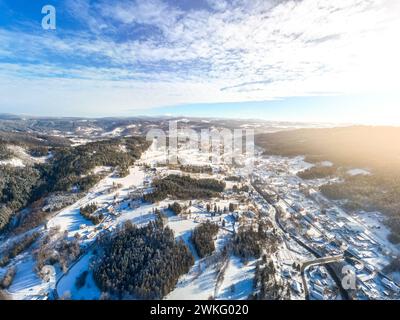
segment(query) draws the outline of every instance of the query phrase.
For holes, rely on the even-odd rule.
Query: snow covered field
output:
[[[17,272],[12,284],[8,290],[14,300],[30,300],[45,299],[47,295],[51,289],[51,285],[54,285],[54,283],[44,281],[34,272],[35,264],[36,263],[33,257],[28,253],[20,257],[19,257],[14,266],[16,267]]]
[[[274,216],[274,208],[266,203],[264,199],[249,191],[240,203],[232,191],[233,186],[242,183],[231,181],[227,182],[227,190],[221,198],[204,200],[182,201],[174,199],[167,199],[154,204],[128,200],[133,192],[143,192],[149,189],[153,177],[161,177],[171,174],[188,174],[162,165],[166,160],[165,149],[156,149],[153,144],[129,170],[129,174],[123,178],[119,178],[107,167],[94,168],[94,173],[106,173],[105,177],[90,190],[85,196],[70,206],[62,210],[48,221],[47,228],[59,227],[61,231],[65,231],[71,240],[78,233],[84,254],[71,265],[64,275],[60,269],[55,269],[57,282],[56,291],[58,296],[74,299],[99,299],[101,294],[94,282],[90,267],[95,241],[98,235],[106,230],[111,231],[124,222],[129,221],[138,226],[142,226],[155,219],[154,210],[158,208],[168,216],[167,224],[174,232],[176,239],[182,239],[188,246],[195,258],[195,263],[187,274],[180,278],[175,288],[164,299],[180,300],[185,299],[247,299],[254,290],[254,279],[256,260],[251,260],[245,264],[238,258],[230,254],[226,256],[221,254],[223,248],[238,228],[237,217],[223,208],[228,208],[230,203],[237,205],[236,214],[240,216],[240,225],[252,225],[256,218],[255,212],[262,211],[265,218],[278,230]],[[256,176],[267,182],[282,194],[286,202],[280,201],[288,214],[295,211],[289,207],[297,205],[312,215],[320,216],[320,208],[317,203],[299,192],[299,183],[305,183],[296,176],[298,172],[314,166],[304,161],[304,157],[287,158],[283,157],[263,157],[256,155]],[[292,264],[312,259],[309,253],[292,239],[278,232],[282,242],[271,258],[277,271],[277,276],[291,285],[293,299],[305,299],[300,273],[293,268]],[[9,292],[14,299],[28,299],[45,298],[55,287],[54,282],[46,282],[39,278],[33,270],[36,264],[31,252],[17,257],[13,262],[17,269],[17,273]],[[340,208],[336,208],[337,219],[344,219],[361,228],[363,235],[398,253],[397,249],[385,241],[388,230],[382,224],[377,215],[364,213],[356,216],[350,216]],[[212,221],[220,226],[215,242],[216,251],[209,257],[199,258],[190,238],[194,228],[204,221]],[[242,177],[243,183],[250,185],[247,168],[232,168],[221,163],[211,165],[216,174],[189,174],[199,178],[213,177],[220,179],[233,175]],[[210,165],[210,154],[200,152],[193,148],[184,148],[178,152],[180,164],[197,166]],[[81,215],[80,208],[93,203],[106,213],[104,219],[97,227]],[[315,241],[323,240],[325,223],[313,221],[305,234]],[[168,205],[175,201],[186,207],[188,214],[178,217],[168,209]],[[378,256],[367,258],[370,262],[381,267],[389,262],[387,258]],[[219,207],[223,213],[214,216],[206,210],[206,204]],[[88,274],[84,285],[81,289],[76,286],[77,279],[86,270]],[[116,130],[107,134],[112,135],[120,133]],[[0,274],[4,273],[5,269],[0,269]],[[327,167],[332,164],[324,163]]]
[[[94,281],[92,273],[89,267],[91,259],[93,258],[93,252],[91,251],[82,257],[81,257],[77,263],[60,279],[57,285],[57,293],[59,297],[67,297],[74,300],[97,300],[101,297],[101,293]],[[81,288],[77,288],[76,281],[79,276],[86,271],[88,272],[84,286]]]
[[[81,215],[79,210],[81,207],[91,203],[95,203],[100,207],[104,206],[128,195],[130,188],[135,188],[143,186],[143,182],[145,174],[142,168],[134,166],[136,167],[130,168],[130,174],[123,178],[114,178],[112,173],[98,183],[95,187],[90,190],[88,194],[77,202],[63,210],[48,222],[47,226],[50,228],[59,226],[62,231],[67,230],[70,237],[74,236],[76,232],[80,234],[83,232],[81,226],[84,225],[91,225],[91,223]],[[107,192],[114,184],[119,186],[111,193]],[[88,227],[85,231],[92,231],[93,228]]]
[[[175,200],[171,199],[156,204],[139,203],[132,208],[124,200],[133,191],[145,188],[151,179],[142,166],[138,165],[130,168],[129,175],[123,178],[117,178],[111,172],[89,191],[87,195],[72,205],[62,210],[47,223],[47,228],[59,227],[61,231],[66,231],[71,239],[78,233],[81,237],[81,244],[91,245],[101,231],[80,214],[80,208],[88,204],[96,203],[98,207],[106,207],[112,203],[118,212],[113,217],[108,215],[104,221],[111,229],[128,220],[139,226],[147,223],[155,218],[154,209],[158,208],[164,211],[168,217],[168,226],[174,231],[176,238],[184,240],[192,252],[195,258],[195,264],[189,273],[181,278],[176,289],[169,294],[167,299],[206,299],[215,294],[215,287],[219,272],[218,264],[210,263],[213,257],[199,259],[197,253],[190,240],[192,230],[203,221],[210,220],[220,224],[225,220],[225,229],[221,229],[216,240],[216,259],[226,240],[233,230],[233,220],[227,213],[217,217],[212,217],[205,209],[205,203],[199,203],[195,201],[189,209],[191,214],[184,218],[175,215],[167,209],[168,204]],[[97,299],[101,296],[99,290],[95,285],[89,265],[94,252],[90,250],[80,257],[69,269],[65,275],[59,270],[55,271],[58,281],[56,290],[58,297],[65,297],[73,299]],[[10,288],[13,297],[21,299],[36,296],[44,297],[52,289],[32,272],[35,263],[32,258],[24,261],[24,267],[18,270],[14,287]],[[238,288],[237,298],[243,298],[250,292],[252,272],[251,264],[244,268],[235,260],[229,263],[227,278],[222,284],[221,298],[228,294],[225,288],[236,282],[233,275],[237,272],[240,283]],[[164,153],[150,148],[137,163],[155,166],[162,161]],[[84,286],[78,290],[76,286],[76,279],[85,271],[89,272]],[[189,150],[184,156],[190,160],[195,158],[198,160],[185,162],[189,164],[198,164],[202,162]],[[228,201],[215,199],[214,203],[223,208],[229,205]],[[111,168],[95,168],[94,172],[107,172]],[[242,287],[243,283],[247,283],[246,291]],[[164,174],[171,174],[168,169]],[[180,201],[184,206],[185,202]]]
[[[12,153],[12,157],[9,159],[4,160],[0,161],[0,166],[3,165],[8,165],[14,167],[24,167],[29,164],[30,165],[37,163],[45,163],[52,155],[49,153],[48,155],[39,157],[35,157],[30,155],[25,148],[15,145],[7,145],[7,147],[10,151]]]
[[[224,273],[223,280],[218,289],[217,293],[215,297],[218,300],[246,300],[253,291],[253,282],[255,270],[255,266],[256,260],[252,260],[245,265],[238,257],[232,256],[229,260],[227,267]]]

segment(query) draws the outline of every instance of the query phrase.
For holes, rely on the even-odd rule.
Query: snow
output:
[[[136,166],[132,168],[131,167],[129,173],[126,177],[120,178],[108,177],[105,182],[108,182],[112,184],[112,182],[118,183],[123,185],[121,189],[133,187],[131,186],[137,187],[141,186],[143,183],[144,175],[145,177],[144,170],[141,168]]]
[[[196,148],[193,148],[189,149],[179,149],[178,152],[178,158],[180,162],[184,165],[189,165],[187,164],[198,166],[205,166],[210,165],[210,159],[211,153],[205,152],[203,152]]]
[[[45,297],[50,288],[51,283],[44,282],[41,278],[40,279],[34,270],[35,266],[35,262],[32,256],[27,254],[20,258],[15,264],[17,272],[12,284],[8,290],[9,294],[11,294],[13,300],[33,300]]]
[[[71,147],[72,146],[73,147],[87,144],[87,143],[91,142],[91,140],[82,138],[70,138],[70,140],[72,143]]]
[[[112,130],[113,131],[106,132],[101,134],[101,136],[109,136],[114,137],[118,136],[123,132],[124,128],[125,127],[118,127]]]
[[[131,209],[123,210],[121,212],[117,218],[117,223],[116,224],[118,225],[125,222],[129,220],[130,221],[134,224],[139,225],[144,225],[151,221],[153,221],[155,218],[153,211],[156,207],[154,204],[144,204],[139,207],[139,208],[132,210]]]
[[[126,153],[128,152],[126,145],[120,145],[118,146],[120,151]]]
[[[146,152],[142,154],[141,161],[145,163],[146,163],[151,166],[154,166],[160,163],[165,163],[167,158],[167,152],[165,147],[158,146],[157,143],[156,139],[155,139],[152,144]]]
[[[7,160],[4,160],[0,161],[0,165],[9,165],[15,167],[25,167],[25,165],[21,159],[15,157]]]
[[[290,175],[295,175],[299,172],[303,171],[312,167],[314,167],[314,164],[309,163],[305,161],[304,162],[305,156],[299,156],[291,158],[289,158],[281,156],[266,156],[263,160],[267,163],[274,164],[274,165],[278,164],[283,168],[287,168],[288,173],[292,174]]]
[[[388,237],[391,232],[385,223],[386,217],[382,213],[378,212],[370,212],[360,211],[353,214],[352,218],[365,228],[366,234],[372,236],[376,240],[385,248],[389,249],[397,255],[400,255],[400,245],[392,244],[388,239]]]
[[[216,251],[210,256],[200,259],[190,239],[192,230],[202,221],[212,220],[209,214],[192,205],[191,212],[192,210],[191,218],[186,219],[175,215],[169,211],[166,211],[169,217],[168,226],[174,231],[176,239],[181,239],[187,244],[195,259],[195,263],[190,270],[188,274],[182,276],[179,280],[176,288],[164,298],[168,300],[191,300],[198,299],[205,300],[214,296],[216,288],[219,271],[219,264],[221,259],[219,254],[225,243],[229,233],[223,229],[220,229],[215,242]]]
[[[86,136],[95,134],[102,131],[102,129],[98,127],[78,127],[75,131],[77,134]],[[73,133],[68,133],[71,134]]]
[[[333,165],[334,164],[330,161],[323,161],[319,163],[321,164],[319,165],[327,167],[332,167]]]
[[[312,198],[308,199],[299,191],[298,183],[310,186],[311,181],[304,181],[298,177],[294,176],[296,171],[296,167],[302,166],[302,160],[298,158],[266,157],[262,160],[260,159],[256,169],[256,174],[280,193],[282,198],[288,203],[292,205],[296,203],[305,209],[305,212],[311,215],[317,221],[311,222],[305,222],[301,217],[297,217],[311,230],[307,233],[312,236],[311,242],[307,238],[308,243],[316,243],[316,247],[321,243],[327,243],[317,234],[319,233],[336,237],[342,240],[352,248],[357,248],[357,251],[364,263],[368,264],[375,269],[381,270],[389,263],[391,258],[399,253],[399,246],[395,246],[388,241],[387,237],[389,230],[385,227],[382,215],[379,213],[369,213],[361,212],[351,215],[326,198],[319,192],[314,189],[310,189],[310,193]],[[320,215],[321,207],[318,202],[323,202],[325,206],[329,206],[328,215]],[[384,297],[384,290],[378,285],[375,293],[372,293],[377,297]],[[328,245],[326,251],[336,255],[341,251]],[[349,173],[358,174],[368,174],[366,170],[360,169],[356,169]],[[289,221],[285,222],[295,229],[296,227]],[[383,278],[379,275],[376,279]],[[276,261],[282,261],[279,257]],[[373,292],[369,288],[368,292]]]
[[[247,299],[249,295],[253,292],[253,280],[255,272],[255,268],[256,260],[251,260],[249,263],[245,264],[238,257],[232,256],[229,261],[227,268],[225,271],[222,283],[219,289],[217,294],[216,299],[227,300],[243,300]]]
[[[59,226],[62,231],[67,230],[71,238],[76,233],[80,233],[83,231],[79,228],[83,224],[91,225],[91,222],[84,218],[80,213],[80,209],[81,207],[91,203],[96,203],[100,206],[112,203],[115,195],[119,193],[119,199],[125,196],[130,192],[129,188],[142,186],[145,174],[142,168],[136,166],[132,168],[131,167],[128,175],[123,178],[117,178],[110,174],[99,182],[96,186],[91,189],[87,195],[72,205],[64,209],[47,223],[48,228]],[[122,185],[111,194],[106,191],[113,185],[113,183]]]
[[[96,285],[94,281],[92,272],[89,269],[90,262],[93,256],[92,252],[85,255],[64,275],[60,278],[56,288],[58,296],[61,297],[69,293],[72,300],[97,300],[100,298],[101,292],[99,288]],[[84,286],[79,289],[76,286],[76,279],[85,271],[89,272]]]
[[[14,156],[10,159],[5,159],[7,160],[0,161],[0,165],[9,165],[15,167],[24,167],[27,165],[32,165],[36,163],[40,163],[42,164],[46,162],[52,155],[50,154],[46,156],[40,157],[34,157],[29,154],[23,147],[15,145],[8,145],[7,148],[11,151]]]
[[[59,227],[61,231],[67,230],[70,234],[68,235],[71,237],[77,232],[79,231],[80,225],[87,224],[91,223],[80,214],[80,207],[86,204],[79,205],[79,202],[64,210],[48,222],[48,228]]]
[[[226,192],[227,199],[211,199],[207,201],[192,201],[191,214],[184,216],[177,216],[167,209],[168,205],[177,199],[169,199],[153,204],[138,201],[130,208],[127,199],[132,191],[145,191],[153,176],[162,177],[169,174],[182,174],[182,171],[156,166],[166,160],[165,148],[158,148],[154,144],[144,153],[136,165],[130,168],[128,176],[121,178],[115,176],[108,167],[97,167],[92,172],[99,173],[108,171],[108,175],[89,191],[87,195],[72,205],[62,210],[47,223],[48,228],[59,226],[71,237],[78,233],[85,236],[80,239],[82,245],[93,244],[102,228],[110,230],[127,221],[142,226],[155,219],[154,209],[161,209],[168,217],[167,225],[174,231],[176,239],[181,239],[187,244],[195,259],[195,263],[187,274],[181,276],[174,290],[167,295],[165,299],[179,300],[188,299],[247,299],[253,291],[253,281],[257,260],[251,260],[245,264],[236,256],[223,256],[221,252],[232,233],[233,229],[241,225],[249,225],[256,219],[249,212],[256,212],[255,208],[264,208],[263,202],[255,197],[248,195],[249,203],[240,205],[236,212],[241,218],[237,224],[230,212],[213,217],[205,209],[207,203],[216,204],[222,210],[231,203],[239,203],[235,195]],[[289,158],[274,156],[261,158],[257,156],[256,160],[262,164],[256,168],[257,174],[284,195],[285,202],[292,204],[297,203],[308,213],[318,216],[320,208],[313,200],[307,198],[298,191],[299,183],[303,181],[295,175],[299,172],[314,165],[304,161],[304,157]],[[86,251],[64,276],[59,269],[59,279],[57,290],[59,297],[69,293],[72,299],[99,299],[101,292],[95,285],[90,268],[90,262],[93,256],[93,251]],[[292,263],[311,259],[309,253],[289,237],[279,234],[282,239],[277,252],[270,256],[277,270],[276,276],[286,279],[298,293],[293,295],[294,299],[304,299],[304,293],[301,289],[301,276],[292,267]],[[51,289],[48,284],[39,279],[34,271],[34,261],[31,254],[14,260],[18,268],[16,279],[10,289],[13,297],[30,299],[44,295]],[[190,239],[193,229],[207,219],[221,225],[225,221],[225,228],[221,227],[215,240],[216,251],[210,256],[203,258],[199,257]],[[367,226],[360,229],[361,234],[384,243],[388,231],[372,213],[364,216],[359,215],[352,218],[340,209],[336,208],[337,226],[342,222]],[[78,212],[80,207],[95,202],[99,208],[113,207],[116,213],[107,213],[104,221],[96,228]],[[179,149],[178,155],[180,163],[194,165],[210,165],[210,154],[201,152],[195,148],[186,146]],[[330,222],[328,214],[309,229],[308,235],[316,239],[320,237],[323,223]],[[241,169],[233,169],[222,164],[211,164],[215,172],[222,168],[231,174],[244,173]],[[89,271],[85,287],[76,289],[76,279],[85,271]],[[366,251],[365,260],[381,267],[387,260],[374,256],[368,256]],[[143,163],[157,168],[156,173],[144,170]],[[103,135],[119,135],[123,128],[117,128],[111,132]],[[353,169],[352,174],[370,174],[362,169]],[[267,207],[264,219],[269,219],[274,215]],[[216,178],[225,178],[225,173],[211,175]],[[212,177],[206,174],[192,174],[196,177]],[[333,165],[328,161],[322,161],[321,165]],[[183,205],[188,205],[188,201],[177,201]],[[283,207],[288,207],[284,201],[279,200]],[[280,231],[273,219],[271,223]],[[363,239],[353,239],[362,244]],[[235,183],[229,182],[228,189]],[[352,236],[355,231],[347,231]],[[380,237],[372,237],[376,232]]]
[[[216,267],[212,261],[207,261],[207,258],[196,261],[189,273],[181,277],[175,289],[164,298],[168,300],[191,300],[195,299],[204,300],[208,299],[216,294],[215,298],[222,300],[228,299],[237,300],[247,299],[249,295],[253,292],[253,281],[256,261],[254,260],[245,265],[240,260],[238,257],[233,256],[229,258],[227,269],[223,271],[222,282],[217,284],[218,276],[220,272],[220,268]],[[208,258],[212,260],[213,256]]]
[[[112,167],[106,166],[99,166],[95,167],[92,171],[93,174],[99,174],[97,173],[107,172],[112,170]]]
[[[217,161],[213,161],[217,159],[209,160],[214,155],[210,152],[205,152],[201,150],[196,146],[190,145],[184,145],[179,147],[177,153],[177,157],[180,163],[184,165],[205,166],[214,166],[212,162],[218,162],[222,157],[218,157]],[[161,142],[157,144],[157,139],[154,139],[153,144],[149,149],[143,156],[141,160],[152,166],[159,164],[165,163],[168,158],[168,152],[165,146],[163,146]]]
[[[80,207],[91,203],[95,203],[100,207],[108,205],[116,202],[116,206],[121,208],[120,216],[113,221],[110,216],[106,217],[106,223],[113,225],[121,223],[129,219],[134,223],[139,225],[147,222],[155,218],[152,212],[154,205],[145,204],[134,210],[130,210],[125,203],[120,201],[128,196],[129,192],[137,188],[141,188],[146,177],[144,169],[138,165],[130,168],[129,173],[126,177],[122,178],[115,177],[112,173],[105,177],[97,184],[82,198],[70,206],[62,210],[48,221],[47,225],[48,229],[59,226],[61,231],[67,231],[69,237],[73,237],[77,233],[81,235],[93,235],[93,237],[88,237],[81,240],[81,245],[93,243],[96,236],[101,231],[96,229],[89,220],[85,219],[80,213]],[[46,298],[46,296],[52,289],[49,283],[43,281],[37,275],[35,269],[35,263],[31,249],[26,254],[20,255],[12,261],[12,265],[16,265],[17,271],[15,279],[9,290],[13,299],[29,299]],[[78,290],[75,286],[76,279],[89,265],[89,261],[91,257],[91,253],[87,253],[77,262],[72,267],[66,275],[62,275],[59,269],[56,273],[62,277],[58,286],[59,296],[62,296],[66,291],[70,292],[73,299],[97,299],[100,294],[93,281],[91,274],[88,275],[87,283],[82,289]],[[111,169],[106,167],[98,167],[93,171],[98,172]],[[113,186],[117,186],[114,190],[110,191]],[[5,273],[2,268],[1,273]]]
[[[164,298],[167,300],[206,300],[213,296],[214,294],[215,285],[218,273],[212,266],[203,267],[198,261],[188,274],[183,276],[178,283],[175,289]]]
[[[173,216],[169,218],[168,226],[174,231],[176,237],[181,237],[186,239],[190,237],[191,231],[199,224],[190,219],[183,219],[178,216]]]
[[[370,172],[368,170],[356,168],[355,169],[351,169],[347,171],[347,175],[348,174],[352,176],[359,175],[370,175]]]

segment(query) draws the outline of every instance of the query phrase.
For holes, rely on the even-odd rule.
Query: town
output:
[[[7,291],[16,299],[102,299],[102,293],[94,281],[91,265],[97,253],[99,240],[106,234],[111,234],[127,221],[139,227],[157,219],[157,212],[162,214],[164,222],[175,234],[175,238],[183,240],[193,254],[195,261],[188,273],[180,278],[175,288],[164,299],[250,299],[258,296],[273,299],[314,299],[318,300],[345,299],[398,299],[400,292],[398,284],[381,270],[398,254],[396,247],[381,238],[357,219],[323,196],[317,189],[318,181],[300,179],[297,173],[312,166],[300,157],[265,156],[260,148],[252,155],[244,153],[236,158],[234,164],[226,164],[222,159],[217,163],[210,163],[211,154],[180,141],[178,148],[178,164],[169,164],[165,146],[159,147],[155,138],[152,144],[128,171],[124,177],[110,167],[96,167],[93,172],[105,176],[85,196],[49,218],[39,232],[50,235],[61,234],[69,241],[74,241],[79,246],[79,253],[71,263],[63,268],[50,269],[46,278],[32,272],[37,262],[34,258],[42,248],[37,248],[32,252],[17,256],[12,263],[18,269],[14,279]],[[164,200],[151,202],[146,201],[146,196],[153,191],[153,181],[172,176],[187,176],[193,179],[204,179],[211,178],[224,183],[225,189],[217,198],[183,200],[168,197]],[[234,236],[244,228],[264,233],[267,237],[262,242],[260,254],[243,259],[231,253]],[[218,231],[214,237],[215,251],[210,255],[201,258],[192,243],[192,234],[196,227],[209,221],[218,226]],[[270,289],[275,288],[273,294],[264,292],[265,283],[259,281],[257,275],[263,268],[273,275],[274,283],[269,283]],[[246,164],[252,162],[252,171]],[[84,279],[81,285],[77,285],[79,279]]]

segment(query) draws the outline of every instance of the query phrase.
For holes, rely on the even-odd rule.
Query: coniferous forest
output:
[[[170,175],[162,179],[158,179],[154,180],[152,185],[154,189],[152,193],[145,195],[145,200],[151,202],[155,202],[163,200],[167,197],[170,196],[176,199],[186,200],[191,199],[210,198],[217,195],[225,189],[225,183],[214,179],[194,179],[188,176]]]
[[[101,177],[90,172],[97,166],[104,166],[119,167],[122,171],[132,165],[148,147],[149,143],[142,137],[126,137],[92,142],[74,147],[57,144],[46,146],[53,156],[46,163],[29,165],[23,168],[17,168],[10,166],[1,166],[0,175],[0,230],[7,226],[14,213],[37,200],[55,192],[70,192],[73,187],[79,191],[86,191],[99,181]],[[0,140],[4,158],[5,143]],[[120,150],[120,145],[126,146],[126,152]],[[19,137],[15,144],[23,138]],[[18,143],[27,148],[26,144]]]
[[[209,222],[205,222],[200,225],[194,229],[192,236],[192,242],[194,243],[196,250],[198,254],[201,258],[208,255],[212,254],[215,250],[214,239],[213,239],[218,232],[219,228],[216,224]]]
[[[94,271],[94,279],[101,290],[119,298],[130,297],[142,299],[160,299],[173,290],[180,276],[188,272],[190,268],[194,263],[194,259],[188,247],[181,241],[176,241],[172,230],[163,226],[162,221],[151,222],[146,226],[141,228],[128,224],[122,227],[114,236],[110,236],[102,240],[103,254],[96,263]]]

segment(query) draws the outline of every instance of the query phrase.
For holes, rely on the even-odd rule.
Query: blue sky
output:
[[[35,115],[70,116],[116,116],[172,114],[180,115],[257,118],[276,120],[286,120],[400,124],[399,87],[398,75],[400,71],[398,35],[400,28],[400,5],[398,1],[386,0],[295,0],[174,0],[118,0],[114,1],[98,0],[0,0],[0,112]],[[56,8],[57,30],[43,30],[41,8],[49,4]]]

